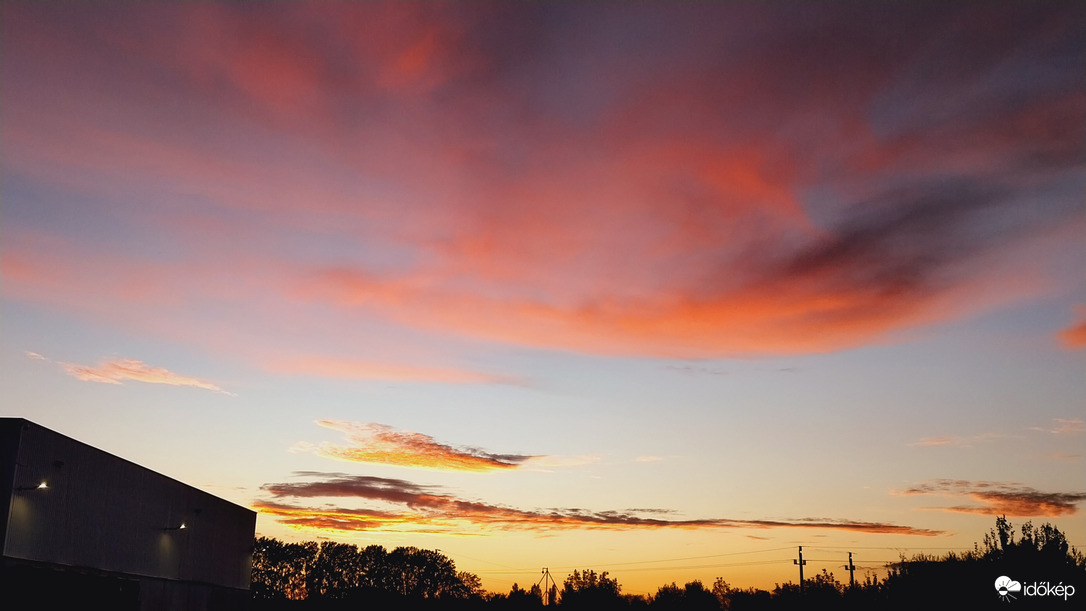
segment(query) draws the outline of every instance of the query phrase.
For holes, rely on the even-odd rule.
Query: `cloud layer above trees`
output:
[[[449,493],[439,486],[423,486],[405,480],[337,473],[300,472],[296,475],[309,481],[264,484],[261,489],[275,500],[256,502],[254,508],[289,526],[341,531],[377,530],[458,533],[464,524],[470,524],[477,531],[589,529],[603,530],[666,529],[794,528],[849,531],[868,533],[930,536],[944,534],[939,531],[892,524],[841,519],[802,518],[781,520],[712,518],[700,519],[663,519],[660,509],[633,509],[621,511],[594,511],[570,508],[522,509],[466,499]],[[379,504],[380,509],[370,509],[301,503],[297,499],[319,499],[356,500]]]

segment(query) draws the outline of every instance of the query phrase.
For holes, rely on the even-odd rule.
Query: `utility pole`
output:
[[[850,576],[850,588],[854,588],[854,571],[856,567],[853,563],[852,552],[848,552],[849,559],[848,564],[844,567],[849,570]]]
[[[802,546],[798,546],[798,560],[793,560],[794,564],[799,566],[799,570],[800,580],[799,582],[800,586],[800,593],[803,594],[804,588],[803,567],[807,562],[803,560],[802,551]]]
[[[538,584],[541,588],[543,596],[542,601],[544,605],[553,605],[556,601],[552,600],[557,591],[556,583],[549,572],[549,568],[545,567],[541,571],[543,576]]]

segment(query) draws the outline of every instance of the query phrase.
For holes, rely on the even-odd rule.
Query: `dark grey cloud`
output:
[[[954,513],[966,513],[986,515],[1029,516],[1058,517],[1077,513],[1079,504],[1086,501],[1086,492],[1046,492],[1014,482],[999,482],[940,479],[913,486],[903,491],[904,495],[931,495],[949,497],[966,497],[977,503],[972,505],[957,505],[932,508]]]

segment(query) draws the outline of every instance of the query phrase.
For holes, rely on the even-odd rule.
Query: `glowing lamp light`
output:
[[[186,527],[187,526],[183,523],[181,523],[179,527],[179,531],[181,529],[185,529]]]
[[[35,488],[40,489],[46,489],[48,488],[47,481],[43,481]]]

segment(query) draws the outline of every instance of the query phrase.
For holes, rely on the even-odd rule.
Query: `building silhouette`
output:
[[[0,502],[0,608],[13,610],[101,608],[114,610],[213,611],[248,608],[256,513],[252,511],[23,419],[0,417],[0,493],[7,494],[7,502]]]

